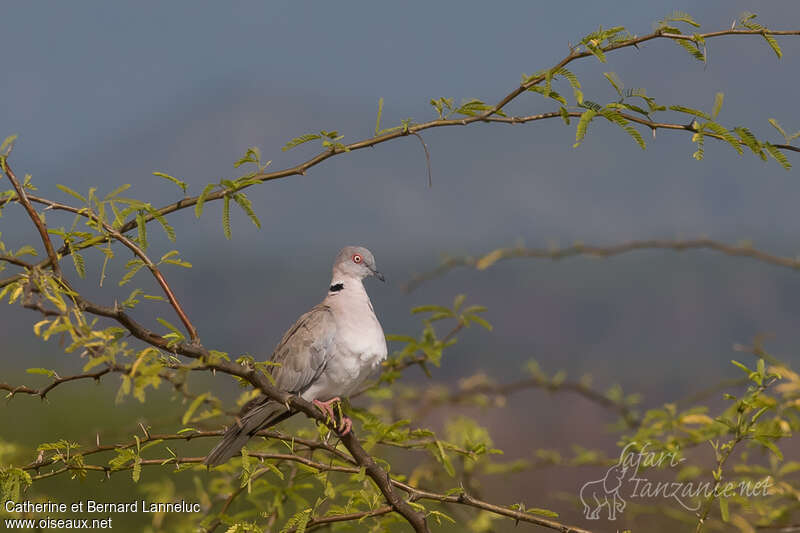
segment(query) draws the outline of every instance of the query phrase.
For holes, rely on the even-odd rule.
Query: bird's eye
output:
[[[354,254],[352,258],[353,262],[357,264],[362,262],[362,256],[358,254]]]

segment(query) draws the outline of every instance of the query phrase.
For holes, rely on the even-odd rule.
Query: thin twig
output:
[[[427,146],[421,134],[417,132],[413,132],[412,135],[416,136],[419,140],[424,150],[425,155],[426,159],[426,165],[428,177],[428,187],[431,188],[432,186],[432,178],[431,163],[430,154]]]
[[[59,257],[56,253],[46,227],[45,223],[33,207],[22,184],[18,180],[16,176],[7,161],[7,157],[3,156],[0,160],[0,165],[17,193],[17,198],[27,212],[39,233],[56,277],[61,278],[62,274],[59,261]]]
[[[411,292],[427,281],[438,278],[458,267],[472,267],[482,271],[497,262],[517,258],[540,258],[556,260],[582,255],[604,258],[638,250],[655,249],[682,251],[697,249],[708,249],[731,256],[746,257],[777,266],[800,270],[800,259],[778,256],[756,249],[749,245],[732,245],[706,238],[688,240],[666,240],[660,239],[638,240],[607,246],[588,245],[579,243],[563,248],[535,248],[517,247],[497,249],[481,257],[463,256],[446,258],[437,268],[413,277],[403,285],[403,290]]]

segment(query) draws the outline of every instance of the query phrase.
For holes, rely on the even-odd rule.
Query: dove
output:
[[[278,389],[297,395],[313,403],[335,421],[333,405],[357,391],[387,357],[386,339],[362,280],[372,275],[385,282],[384,276],[377,270],[373,254],[366,247],[348,246],[340,250],[334,261],[328,293],[322,301],[300,317],[284,335],[271,356],[270,373]],[[226,430],[221,441],[213,448],[203,462],[210,467],[223,463],[239,453],[241,449],[257,431],[274,425],[297,413],[293,410],[262,395],[245,404],[235,422]],[[352,420],[342,416],[338,434],[346,435],[352,427]]]

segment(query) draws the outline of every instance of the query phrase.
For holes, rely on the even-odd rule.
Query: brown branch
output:
[[[138,440],[110,445],[99,445],[99,436],[97,446],[83,451],[74,451],[73,456],[80,455],[84,457],[120,449],[132,448],[153,441],[189,441],[200,438],[207,438],[218,437],[224,434],[225,429],[208,431],[196,430],[189,432],[177,434],[160,434],[147,432],[144,436]],[[292,442],[296,445],[300,445],[309,450],[322,450],[351,465],[357,465],[354,459],[335,447],[325,442],[301,438],[271,430],[260,430],[254,435],[285,442]],[[41,457],[25,466],[22,470],[38,470],[53,463],[53,459]],[[259,452],[250,452],[251,456]]]
[[[0,383],[0,390],[10,391],[6,398],[11,398],[17,394],[25,394],[34,395],[44,399],[49,392],[56,387],[64,383],[84,379],[92,379],[99,381],[101,377],[115,370],[115,368],[109,367],[98,371],[62,377],[55,377],[51,383],[44,387],[39,389],[35,389],[25,386],[12,386],[6,383]]]
[[[0,254],[0,260],[18,266],[29,269],[33,269],[33,265],[18,258],[12,255],[8,255]]]
[[[778,256],[756,249],[749,245],[731,245],[705,238],[688,240],[670,240],[656,239],[631,241],[609,246],[599,246],[577,243],[569,247],[548,249],[519,247],[497,249],[482,257],[461,256],[447,258],[435,269],[415,276],[403,285],[403,290],[410,293],[425,282],[439,277],[458,267],[470,267],[483,270],[499,261],[518,258],[540,258],[556,260],[582,255],[604,258],[638,250],[655,249],[682,251],[697,249],[708,249],[731,256],[746,257],[777,266],[800,270],[800,259]]]
[[[365,518],[378,516],[387,514],[393,511],[392,506],[386,505],[372,510],[345,514],[340,514],[328,515],[311,519],[306,526],[307,531],[323,527],[333,523],[347,521],[359,521]],[[297,531],[297,527],[287,531],[287,533],[293,533]]]
[[[428,187],[431,188],[432,186],[432,182],[431,161],[430,154],[427,145],[424,140],[421,134],[413,131],[412,135],[416,136],[420,142],[423,148],[425,154],[426,160],[426,164],[428,179]]]
[[[17,193],[17,198],[27,212],[39,233],[54,272],[58,278],[62,278],[62,274],[59,261],[59,257],[54,249],[49,235],[45,223],[33,207],[22,184],[18,180],[16,176],[8,163],[6,155],[0,158],[0,164],[6,176],[11,183]]]
[[[487,511],[516,520],[535,524],[566,533],[589,533],[585,530],[539,517],[531,513],[515,510],[486,502],[470,496],[463,492],[459,494],[447,495],[420,489],[403,482],[391,478],[385,473],[385,483],[391,487],[396,487],[408,493],[411,501],[426,500],[438,501],[442,503],[459,504]],[[350,474],[358,474],[362,470],[358,467],[327,464],[293,454],[248,452],[249,456],[265,460],[290,461],[303,464],[320,472],[336,472]],[[85,465],[78,466],[66,465],[51,472],[32,476],[34,481],[81,469],[109,474],[133,469],[134,463],[117,468],[103,465]],[[169,463],[180,464],[202,464],[204,457],[188,457],[178,458],[171,457],[155,459],[141,459],[141,466],[161,466]],[[315,522],[319,524],[345,520],[345,518],[333,519],[337,516],[350,516],[348,515],[334,515],[325,521]],[[393,511],[400,512],[395,505],[388,505],[386,513]],[[420,514],[423,529],[427,530],[424,520],[424,515]],[[353,515],[353,520],[367,515],[358,513]],[[412,521],[412,526],[417,527]],[[359,460],[359,466],[363,466]],[[369,476],[369,466],[367,472]]]
[[[30,196],[31,200],[47,206],[47,209],[62,210],[86,217],[100,226],[110,236],[124,245],[147,266],[167,297],[171,305],[189,333],[190,339],[194,342],[198,340],[198,333],[180,304],[165,278],[156,265],[142,249],[120,231],[115,229],[90,210],[85,208],[78,208],[65,204],[36,196]],[[64,250],[60,252],[62,256],[71,252],[65,244]],[[36,266],[47,266],[43,263]],[[53,264],[51,260],[46,264]]]

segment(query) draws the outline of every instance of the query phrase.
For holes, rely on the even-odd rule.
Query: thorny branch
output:
[[[411,292],[427,281],[438,278],[459,267],[468,267],[483,270],[497,262],[517,258],[539,258],[557,260],[581,255],[604,258],[639,250],[656,249],[679,251],[698,249],[706,249],[716,251],[731,256],[746,257],[769,264],[800,270],[800,258],[793,258],[774,255],[754,248],[748,244],[732,245],[706,238],[688,240],[669,240],[655,239],[630,241],[610,246],[600,246],[578,243],[562,248],[537,248],[515,247],[498,249],[482,257],[462,256],[445,258],[438,267],[414,277],[404,284],[403,289],[407,292]]]
[[[535,524],[564,532],[589,533],[585,530],[569,526],[528,513],[492,504],[470,496],[464,492],[448,495],[420,489],[386,475],[384,483],[408,493],[409,501],[428,500],[437,501],[442,503],[459,504],[488,511],[517,520]],[[363,465],[358,459],[350,459],[346,461],[350,466],[328,463],[324,463],[295,454],[258,452],[248,452],[249,456],[263,460],[284,461],[300,463],[319,472],[334,472],[350,474],[359,474]],[[66,465],[54,470],[34,476],[34,480],[47,478],[77,470],[96,471],[109,475],[113,473],[132,469],[134,465],[130,464],[115,468],[107,465],[98,465],[85,464],[78,466]],[[182,465],[187,464],[201,464],[206,457],[168,457],[170,458],[142,459],[139,464],[146,466],[160,466],[166,464]],[[323,523],[344,520],[344,517],[336,520],[328,516],[328,519],[317,523]],[[35,463],[24,468],[28,470],[34,470],[41,467]],[[392,504],[386,512],[398,511]],[[173,438],[187,438],[175,434]],[[359,517],[372,515],[358,513]],[[152,436],[153,440],[165,436]]]

